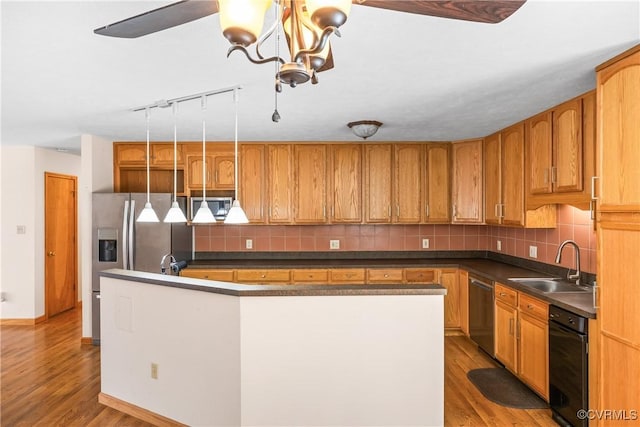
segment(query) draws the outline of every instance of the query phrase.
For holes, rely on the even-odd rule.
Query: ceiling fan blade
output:
[[[316,70],[316,72],[320,72],[329,70],[333,68],[334,68],[333,54],[332,53],[331,47],[329,47],[329,51],[326,59],[325,62],[321,67]]]
[[[498,23],[507,18],[516,11],[524,4],[526,0],[459,0],[442,1],[434,0],[353,0],[354,4],[404,12],[453,19],[487,23]]]
[[[95,34],[114,37],[127,38],[135,38],[157,32],[205,17],[218,12],[218,2],[215,0],[184,0],[134,16],[123,20],[94,30]]]

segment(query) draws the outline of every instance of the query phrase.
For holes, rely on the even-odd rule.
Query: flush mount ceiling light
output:
[[[382,124],[380,121],[366,120],[362,121],[357,121],[348,123],[347,126],[352,129],[353,133],[357,136],[366,139],[374,135]]]

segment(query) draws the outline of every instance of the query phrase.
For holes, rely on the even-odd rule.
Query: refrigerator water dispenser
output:
[[[117,237],[118,232],[117,229],[109,228],[98,228],[98,262],[117,262]]]

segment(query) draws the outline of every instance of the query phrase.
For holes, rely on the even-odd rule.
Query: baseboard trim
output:
[[[7,319],[0,319],[0,326],[34,326],[47,320],[46,315],[43,315],[36,318],[29,318]]]
[[[98,396],[98,402],[111,408],[152,424],[159,427],[185,427],[188,426],[171,419],[142,408],[109,395],[101,392]]]

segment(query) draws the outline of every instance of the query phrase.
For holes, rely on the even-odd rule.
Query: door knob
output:
[[[49,251],[47,254],[47,256],[52,257],[50,256],[54,256],[57,254],[53,251]]]

